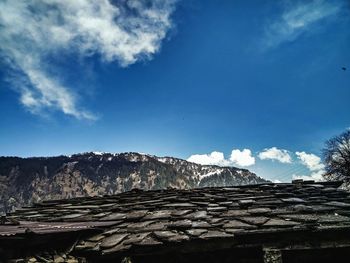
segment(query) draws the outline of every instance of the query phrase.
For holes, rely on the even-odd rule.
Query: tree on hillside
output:
[[[326,178],[333,180],[342,180],[346,182],[350,182],[350,128],[348,130],[339,135],[334,137],[327,141],[323,150],[323,156],[325,164],[326,174]]]

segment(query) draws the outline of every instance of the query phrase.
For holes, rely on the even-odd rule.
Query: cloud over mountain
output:
[[[190,156],[187,161],[205,165],[206,165],[249,167],[251,169],[261,169],[261,167],[273,167],[279,169],[281,169],[279,174],[269,179],[276,181],[288,181],[292,179],[299,179],[320,181],[324,180],[323,176],[325,172],[324,167],[325,167],[320,157],[312,153],[308,153],[303,151],[298,152],[293,152],[288,150],[275,147],[271,147],[254,154],[250,149],[233,149],[230,155],[226,157],[223,152],[218,151],[214,151],[208,154],[195,154]]]
[[[245,166],[250,166],[255,164],[255,157],[252,156],[252,154],[251,150],[247,149],[242,150],[236,149],[231,151],[230,161],[234,164],[244,167]]]
[[[252,156],[252,154],[251,150],[247,149],[242,150],[242,151],[238,149],[233,149],[229,158],[227,160],[222,152],[214,151],[212,153],[208,154],[195,154],[190,156],[187,160],[187,161],[196,163],[204,165],[211,165],[228,166],[232,166],[237,165],[243,167],[250,166],[255,164],[255,157]]]
[[[187,160],[187,161],[204,165],[212,165],[227,166],[231,165],[229,161],[225,159],[224,154],[221,152],[213,151],[212,153],[208,154],[195,154],[190,156]]]

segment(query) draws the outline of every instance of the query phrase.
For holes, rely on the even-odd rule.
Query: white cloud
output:
[[[292,161],[292,159],[288,151],[283,149],[279,149],[275,147],[271,147],[273,148],[264,149],[264,151],[260,152],[258,155],[258,157],[262,160],[270,159],[271,160],[276,160],[282,163],[291,163]]]
[[[226,166],[230,165],[230,162],[229,161],[225,159],[224,154],[221,152],[213,151],[212,153],[208,154],[199,154],[191,155],[187,160],[187,161],[196,163],[204,165],[213,165]]]
[[[113,4],[108,0],[95,1],[91,0],[36,0],[23,1],[19,0],[2,0],[0,4],[0,37],[1,41],[0,50],[1,58],[7,62],[16,74],[10,81],[20,93],[20,102],[32,112],[38,112],[51,108],[60,110],[66,114],[79,118],[94,119],[94,115],[77,107],[77,97],[72,88],[62,84],[64,80],[59,73],[52,74],[53,70],[48,71],[53,65],[48,62],[50,57],[57,56],[61,53],[76,54],[85,57],[97,54],[106,62],[116,61],[122,66],[127,66],[143,59],[150,59],[160,48],[161,42],[172,25],[170,16],[174,10],[175,0],[131,0],[119,1]]]
[[[252,154],[251,150],[247,149],[245,149],[242,151],[238,150],[240,149],[235,149],[234,151],[233,149],[230,157],[230,161],[234,164],[236,164],[240,166],[250,166],[255,164],[255,159],[252,155]]]
[[[301,161],[302,165],[306,166],[311,172],[311,174],[309,175],[303,175],[293,174],[293,179],[298,179],[309,180],[320,181],[324,180],[323,176],[325,173],[324,167],[325,169],[325,167],[321,160],[321,158],[315,154],[307,153],[303,151],[304,152],[296,152],[297,158]]]
[[[321,159],[321,158],[314,154],[309,154],[303,151],[304,152],[296,152],[296,154],[298,157],[298,158],[302,163],[304,165],[311,171],[316,171],[324,169],[324,164],[322,164]]]
[[[269,159],[277,161],[284,164],[295,163],[294,167],[290,168],[286,174],[273,180],[275,183],[279,183],[287,178],[309,180],[320,181],[324,180],[323,176],[325,172],[325,167],[319,156],[311,153],[307,153],[303,151],[295,153],[300,163],[296,163],[293,159],[291,154],[288,150],[280,149],[276,147],[270,147],[272,148],[267,148],[258,154],[258,157],[263,160]],[[218,151],[214,151],[209,154],[195,154],[190,156],[187,161],[205,165],[233,166],[246,167],[254,165],[256,160],[250,149],[233,149],[229,158],[225,158],[224,153]],[[306,167],[309,172],[305,170]],[[301,172],[305,171],[305,173]]]
[[[311,30],[313,25],[326,18],[334,16],[341,10],[342,5],[342,1],[312,0],[314,1],[292,1],[285,5],[284,10],[280,18],[276,21],[270,24],[266,29],[266,47],[272,47],[277,46],[284,42],[293,41],[303,33]]]
[[[238,149],[233,149],[229,159],[226,159],[223,153],[222,152],[214,151],[212,153],[208,154],[195,154],[190,156],[187,160],[187,161],[196,163],[204,165],[211,165],[228,166],[232,166],[236,165],[244,167],[246,166],[250,166],[255,164],[255,159],[252,155],[251,151],[248,149],[243,149],[245,150],[241,151]]]

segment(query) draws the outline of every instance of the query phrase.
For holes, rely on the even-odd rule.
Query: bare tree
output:
[[[323,156],[325,164],[326,174],[326,178],[333,180],[341,180],[348,183],[350,182],[350,128],[348,130],[339,135],[334,137],[327,141],[323,150]]]

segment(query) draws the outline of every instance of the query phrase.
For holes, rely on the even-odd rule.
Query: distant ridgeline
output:
[[[91,152],[69,156],[30,158],[8,157],[0,157],[0,213],[9,212],[21,206],[44,200],[57,199],[63,199],[82,196],[110,195],[138,188],[146,190],[151,189],[177,188],[182,189],[211,186],[230,186],[262,183],[267,181],[247,170],[231,167],[221,167],[210,165],[201,165],[170,157],[159,157],[136,153],[123,153],[119,154],[103,153],[95,153]]]

